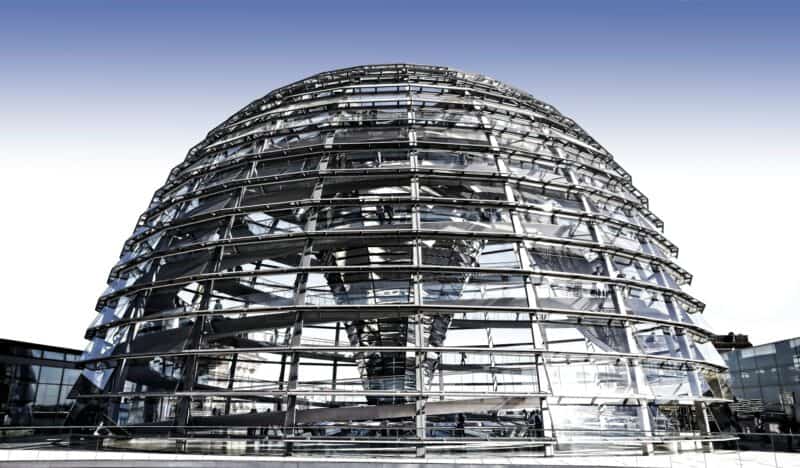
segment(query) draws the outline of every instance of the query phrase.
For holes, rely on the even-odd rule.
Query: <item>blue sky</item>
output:
[[[651,208],[666,222],[666,234],[681,247],[679,262],[696,275],[691,292],[707,303],[706,317],[719,332],[748,332],[756,343],[800,335],[795,316],[800,298],[800,249],[795,247],[800,221],[795,219],[800,181],[800,155],[795,140],[800,131],[800,31],[800,2],[634,1],[350,2],[48,1],[0,1],[0,195],[6,217],[0,240],[7,248],[0,284],[5,307],[0,336],[79,347],[107,275],[138,216],[169,171],[208,130],[253,99],[274,88],[323,70],[367,63],[410,62],[444,65],[487,74],[529,91],[581,123],[633,176],[635,184],[651,198]]]

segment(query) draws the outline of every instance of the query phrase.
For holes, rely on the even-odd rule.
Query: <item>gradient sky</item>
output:
[[[800,178],[800,117],[800,2],[657,1],[473,2],[294,1],[266,2],[34,1],[0,1],[0,198],[3,217],[0,241],[2,248],[0,337],[80,347],[108,273],[137,219],[170,170],[207,131],[246,104],[274,88],[324,70],[368,63],[410,62],[443,65],[486,74],[526,90],[575,119],[632,174],[635,185],[651,198],[651,209],[666,222],[665,234],[681,248],[679,262],[696,276],[690,291],[707,304],[705,316],[719,334],[731,330],[749,334],[754,344],[799,336],[800,260],[798,209]]]

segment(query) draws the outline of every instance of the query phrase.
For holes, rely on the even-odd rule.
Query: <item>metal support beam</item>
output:
[[[645,394],[649,393],[647,381],[639,361],[635,359],[630,359],[626,362],[631,366],[634,391],[638,394]],[[639,408],[639,422],[643,436],[648,438],[653,435],[649,408],[645,400],[640,400],[638,404]],[[621,286],[613,285],[610,286],[615,307],[621,316],[628,315]],[[632,326],[629,322],[624,328],[628,352],[637,352],[639,348],[633,333]],[[603,252],[602,256],[608,277],[613,279],[618,275],[610,255]],[[601,245],[605,244],[602,234],[593,222],[590,227],[595,242]],[[654,453],[654,445],[650,442],[644,442],[642,446],[642,454],[647,455]],[[591,213],[593,210],[586,197],[582,193],[579,197],[585,211]],[[567,170],[567,174],[573,183],[577,184],[578,180],[573,170]]]

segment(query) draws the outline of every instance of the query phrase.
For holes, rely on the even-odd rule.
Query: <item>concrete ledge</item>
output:
[[[488,466],[512,466],[522,468],[555,468],[568,466],[572,468],[596,468],[647,467],[644,457],[626,457],[623,464],[613,462],[611,457],[568,457],[557,459],[547,457],[449,457],[420,459],[410,458],[348,458],[294,457],[289,458],[256,456],[192,455],[134,452],[50,450],[0,450],[0,467],[5,468],[135,468],[236,468],[240,467],[279,468],[323,468],[327,467],[346,468],[482,468]],[[602,458],[607,458],[609,463],[603,463]]]
[[[372,462],[362,461],[358,462],[346,461],[289,461],[285,460],[251,461],[230,460],[226,461],[199,461],[139,460],[121,461],[99,460],[95,461],[76,460],[72,461],[5,462],[0,462],[0,466],[6,467],[65,468],[232,468],[242,467],[253,468],[321,468],[325,467],[348,468],[363,468],[369,463],[370,468],[428,468],[433,467],[440,468],[484,468],[488,466],[511,466],[523,468],[560,468],[566,466],[573,468],[618,468],[622,465],[571,464],[567,465],[536,465],[496,463],[483,463],[477,464],[422,462],[407,461],[389,462]],[[632,467],[636,465],[625,465]]]
[[[771,467],[800,468],[800,453],[738,452],[717,450],[712,454],[698,452],[675,455],[663,454],[646,456],[632,455],[558,455],[554,457],[515,457],[511,456],[443,457],[421,459],[409,458],[363,458],[279,457],[169,454],[163,453],[50,450],[0,450],[0,468],[209,468],[327,468],[483,468],[489,466],[509,466],[521,468],[710,468],[767,468]]]

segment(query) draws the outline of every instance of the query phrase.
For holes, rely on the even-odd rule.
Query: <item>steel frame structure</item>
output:
[[[354,67],[319,74],[273,91],[243,108],[209,133],[168,176],[125,245],[87,334],[86,369],[76,387],[75,418],[99,411],[122,427],[168,427],[160,434],[185,441],[186,433],[214,441],[214,428],[239,429],[271,439],[284,453],[407,450],[422,456],[429,450],[551,450],[552,444],[580,444],[602,435],[640,441],[647,452],[667,435],[690,434],[708,440],[707,403],[730,398],[722,360],[711,345],[700,302],[680,289],[692,277],[674,261],[678,249],[661,234],[663,223],[649,211],[647,200],[611,155],[572,120],[526,93],[485,76],[434,66],[395,64]],[[677,427],[668,411],[679,407],[694,414],[694,427]]]

